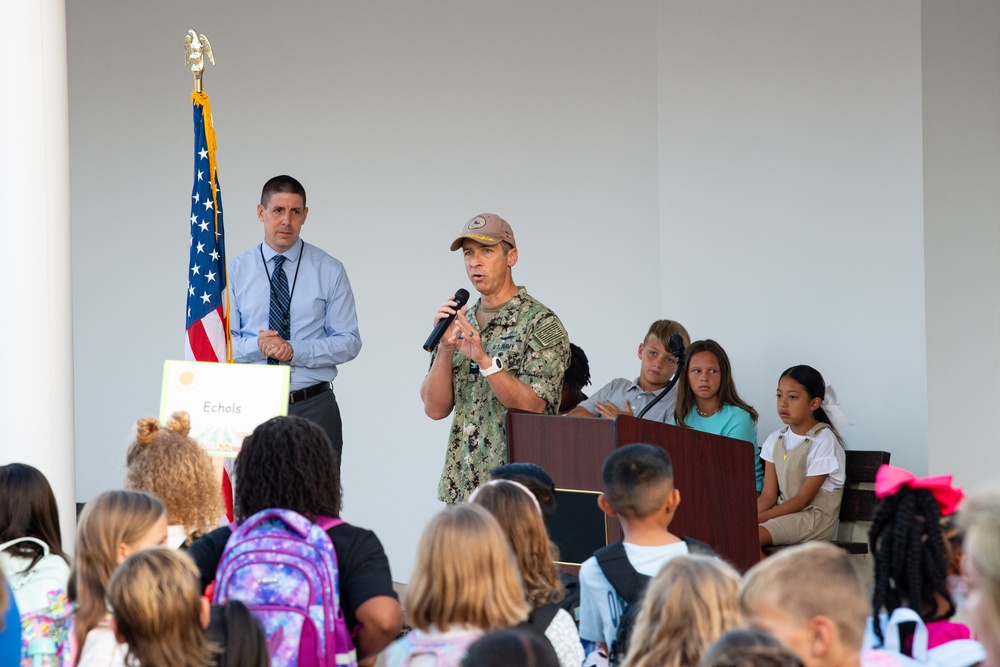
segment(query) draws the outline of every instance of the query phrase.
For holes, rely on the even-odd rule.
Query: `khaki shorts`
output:
[[[808,541],[830,541],[836,536],[839,521],[836,516],[832,517],[823,514],[817,506],[809,506],[802,511],[773,518],[761,524],[771,536],[773,545],[784,545],[797,544]]]

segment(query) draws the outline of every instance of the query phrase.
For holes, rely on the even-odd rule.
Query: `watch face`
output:
[[[502,361],[500,357],[496,357],[493,361],[494,361],[494,365],[496,366],[497,370],[502,370],[503,366]]]

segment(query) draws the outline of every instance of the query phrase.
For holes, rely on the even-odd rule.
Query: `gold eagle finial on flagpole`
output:
[[[215,65],[214,55],[209,41],[203,34],[199,34],[191,28],[188,32],[185,38],[185,67],[189,66],[194,78],[195,92],[202,93],[202,76],[204,68],[204,59],[206,55],[212,65]]]

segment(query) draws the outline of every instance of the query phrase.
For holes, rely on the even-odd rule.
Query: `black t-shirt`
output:
[[[337,555],[341,604],[349,628],[353,631],[356,624],[355,614],[358,607],[370,598],[386,595],[397,597],[392,587],[392,580],[388,560],[379,539],[372,531],[347,524],[341,524],[328,531]],[[201,574],[202,591],[215,579],[216,571],[231,532],[230,527],[226,526],[212,531],[196,541],[189,547],[188,552],[195,562]]]

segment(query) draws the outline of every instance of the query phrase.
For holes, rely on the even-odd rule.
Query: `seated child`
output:
[[[564,414],[575,407],[588,398],[582,391],[584,387],[591,384],[591,378],[588,359],[583,349],[570,342],[570,360],[563,378],[562,391],[558,414]]]
[[[184,412],[175,412],[163,427],[155,418],[145,418],[138,420],[136,439],[128,449],[126,488],[152,493],[162,500],[168,511],[168,546],[175,548],[188,544],[198,537],[214,529],[223,515],[223,508],[220,487],[209,456],[190,435],[190,416]]]
[[[845,454],[838,430],[825,410],[826,385],[821,374],[810,366],[797,365],[781,373],[777,389],[777,408],[779,416],[786,426],[770,435],[760,450],[765,473],[763,490],[757,501],[760,546],[795,544],[811,540],[832,540],[836,535],[845,479]]]
[[[614,451],[602,466],[603,494],[597,498],[603,512],[620,520],[624,540],[605,547],[583,563],[580,569],[581,600],[580,609],[580,639],[598,644],[598,652],[617,660],[625,654],[617,644],[619,624],[627,606],[638,602],[637,598],[630,601],[609,580],[605,568],[627,572],[626,576],[643,577],[643,583],[657,573],[664,564],[676,557],[690,553],[688,542],[671,533],[668,528],[680,502],[680,493],[673,485],[672,461],[662,449],[648,444],[632,444]]]
[[[107,599],[112,613],[111,625],[117,638],[127,646],[127,663],[136,667],[157,667],[169,665],[179,667],[212,667],[217,649],[207,639],[204,629],[209,620],[209,602],[200,595],[198,570],[188,555],[166,547],[155,547],[130,555],[115,571],[109,582]]]
[[[740,604],[751,626],[774,635],[799,656],[805,667],[859,667],[863,635],[869,611],[864,584],[848,553],[829,543],[811,542],[781,551],[757,564],[746,573],[740,591]]]
[[[641,363],[639,377],[634,381],[623,378],[614,379],[567,413],[568,416],[615,418],[618,414],[637,415],[667,385],[677,369],[677,360],[669,351],[668,343],[671,336],[677,334],[682,338],[685,348],[689,343],[689,336],[682,324],[669,320],[658,320],[651,325],[643,341],[638,347],[638,357]],[[644,418],[666,423],[673,414],[676,401],[677,385],[645,414]]]
[[[762,492],[764,473],[757,443],[757,411],[739,397],[733,378],[730,361],[724,349],[716,341],[708,339],[694,342],[687,348],[685,365],[677,385],[677,402],[671,423],[703,432],[747,441],[753,446],[757,495]]]

